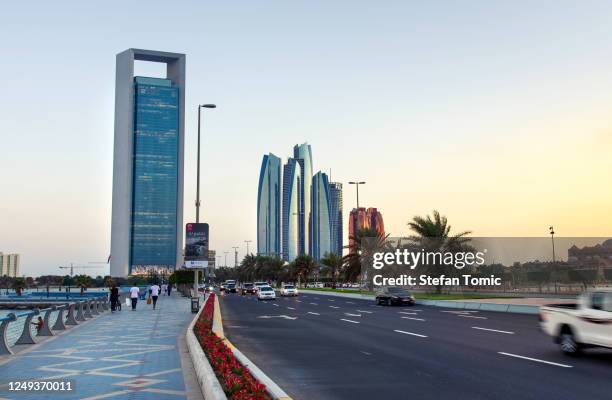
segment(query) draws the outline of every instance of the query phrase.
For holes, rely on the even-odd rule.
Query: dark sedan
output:
[[[243,295],[250,294],[256,294],[256,291],[255,287],[253,283],[244,283],[242,286],[241,292]]]
[[[415,297],[411,293],[404,289],[395,287],[384,288],[384,290],[376,296],[376,303],[379,305],[385,305],[389,306],[394,305],[409,305],[411,306],[415,304]]]
[[[236,284],[232,283],[230,283],[225,285],[226,291],[229,293],[237,293],[237,291]]]

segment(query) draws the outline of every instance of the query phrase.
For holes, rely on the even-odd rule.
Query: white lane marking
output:
[[[341,307],[334,306],[330,306],[328,307],[336,309],[340,308]]]
[[[373,354],[365,351],[360,351],[361,353],[368,356],[372,355]]]
[[[345,313],[345,315],[355,317],[361,317],[361,315],[359,314]]]
[[[342,321],[348,322],[356,324],[358,324],[361,322],[345,319],[339,319]]]
[[[459,317],[469,318],[478,319],[489,319],[486,317],[479,316],[467,315],[456,315]]]
[[[400,333],[408,335],[410,335],[423,338],[427,338],[427,336],[425,335],[418,334],[410,332],[408,332],[400,330],[394,330],[394,332]]]
[[[400,317],[403,319],[413,320],[420,321],[425,321],[425,319],[418,318],[406,317]]]
[[[353,302],[347,301],[344,303],[349,304],[356,304]]]
[[[573,368],[573,366],[569,365],[552,362],[533,358],[518,355],[510,353],[502,352],[498,352],[498,354],[500,354],[512,357],[528,360],[556,366],[567,368]]]
[[[472,312],[470,311],[439,311],[443,313],[460,314],[469,314]]]
[[[291,317],[286,315],[282,315],[270,316],[265,315],[263,316],[258,316],[257,318],[267,319],[276,318],[281,318],[290,320],[294,320],[298,318],[296,317]]]
[[[313,302],[310,303],[308,304],[315,305],[315,306],[319,304],[315,303],[311,303]]]
[[[372,313],[371,311],[357,310],[355,311],[362,313],[372,314]]]
[[[508,331],[499,330],[486,328],[478,327],[472,327],[472,329],[482,330],[487,331],[495,332],[507,334],[514,334],[514,332]]]
[[[272,304],[273,306],[277,306],[278,308],[278,304]]]
[[[295,301],[299,303],[303,302],[300,300],[298,300],[296,299]]]
[[[330,299],[327,300],[334,302],[336,300]]]
[[[316,315],[321,315],[319,313],[313,312],[306,312],[309,314]]]
[[[286,309],[295,310],[295,308],[291,307],[286,307],[288,308]]]
[[[417,313],[409,312],[405,312],[399,311],[401,312],[397,312],[401,314],[412,315],[418,315]]]

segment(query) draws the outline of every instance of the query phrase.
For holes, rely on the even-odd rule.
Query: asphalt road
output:
[[[309,294],[303,294],[296,298],[278,298],[274,301],[257,301],[256,296],[229,295],[219,296],[226,337],[295,399],[496,399],[573,399],[612,399],[612,351],[594,349],[577,358],[563,355],[549,337],[540,332],[537,316],[516,314],[457,310],[423,306],[405,307],[386,307],[373,305],[373,301]]]

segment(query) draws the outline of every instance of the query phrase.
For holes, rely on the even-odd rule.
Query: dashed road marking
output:
[[[371,311],[357,310],[355,311],[362,313],[372,314],[372,313]]]
[[[569,365],[552,362],[523,356],[518,355],[510,353],[502,352],[498,352],[498,354],[500,354],[512,357],[538,362],[542,363],[561,367],[566,368],[573,368],[573,366]]]
[[[315,305],[315,306],[319,304],[315,303],[311,303],[313,302],[310,303],[308,304]]]
[[[419,318],[406,317],[402,317],[400,318],[405,319],[419,321],[425,321],[425,319]]]
[[[412,315],[418,315],[417,313],[411,312],[407,312],[399,311],[401,312],[397,312],[401,314]]]
[[[295,310],[295,308],[291,307],[286,307],[286,308],[291,310]]]
[[[472,329],[476,329],[479,330],[495,332],[499,333],[510,334],[514,334],[514,332],[508,331],[499,330],[486,328],[478,327],[472,327]]]
[[[423,338],[427,338],[427,336],[425,335],[418,334],[410,332],[408,332],[400,330],[394,330],[394,332],[400,333],[408,335],[410,335]]]
[[[319,313],[313,312],[306,312],[309,314],[316,315],[321,315]]]
[[[356,324],[358,324],[361,322],[345,319],[339,319],[342,321],[348,322]]]
[[[469,318],[478,319],[487,319],[489,318],[481,316],[465,315],[456,315],[459,317]]]
[[[340,308],[341,307],[334,306],[330,306],[328,307],[336,309]]]
[[[359,314],[345,313],[345,315],[355,317],[361,317],[361,315]]]

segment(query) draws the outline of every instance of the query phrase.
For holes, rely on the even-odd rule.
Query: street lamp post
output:
[[[356,185],[357,206],[358,209],[359,207],[359,185],[362,185],[366,183],[367,182],[361,181],[355,181],[357,182],[350,181],[352,182],[347,182],[352,185]]]
[[[238,263],[238,248],[240,247],[236,246],[231,248],[235,249],[234,250],[235,259],[234,268],[236,268]]]
[[[554,238],[554,234],[555,234],[553,226],[551,226],[550,225],[549,230],[551,236],[552,246],[552,260],[554,264],[555,262],[555,253]]]
[[[224,252],[225,258],[225,263],[224,265],[227,269],[227,256],[229,252]]]
[[[253,240],[245,240],[244,242],[246,243],[247,249],[247,255],[249,255],[250,254],[249,249],[249,243],[253,242],[251,241]]]
[[[212,109],[216,108],[216,104],[205,104],[201,105],[198,105],[198,128],[197,151],[197,176],[196,203],[195,201],[196,209],[196,223],[199,223],[200,195],[200,151],[201,133],[200,135],[201,127],[201,108],[207,108]]]

